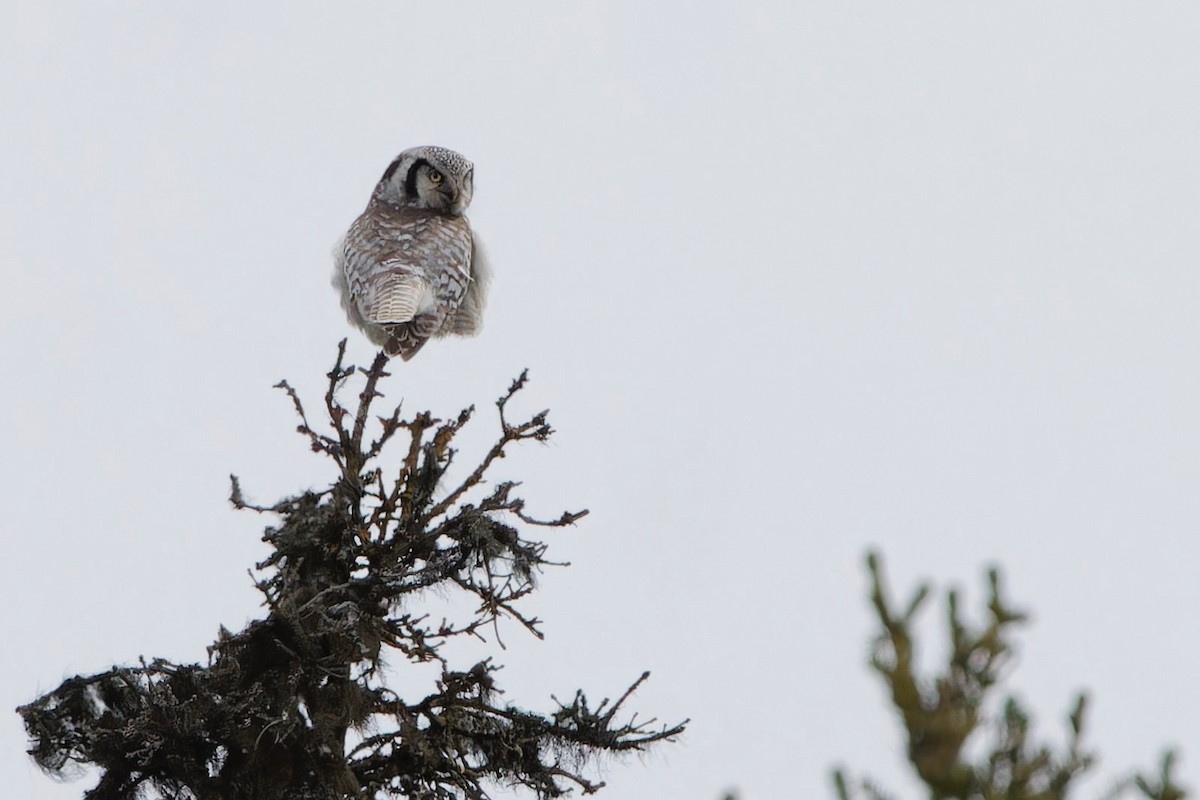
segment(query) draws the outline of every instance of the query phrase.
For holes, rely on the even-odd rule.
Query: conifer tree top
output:
[[[526,537],[530,528],[571,526],[586,510],[543,521],[527,513],[514,481],[484,484],[489,468],[511,447],[527,440],[546,441],[552,434],[545,411],[517,423],[506,416],[506,405],[527,383],[523,372],[496,403],[501,433],[462,482],[446,487],[441,482],[457,455],[453,439],[474,417],[474,407],[444,421],[425,411],[404,418],[397,406],[384,416],[372,417],[387,363],[382,353],[366,371],[345,364],[343,340],[323,398],[326,423],[313,425],[295,389],[281,381],[313,450],[335,461],[339,474],[333,485],[263,506],[247,502],[235,477],[231,497],[234,506],[277,516],[264,535],[272,553],[257,566],[256,584],[269,612],[236,634],[222,629],[206,664],[177,664],[158,658],[75,678],[21,708],[37,764],[59,776],[76,764],[98,767],[101,780],[84,795],[89,800],[124,800],[142,795],[220,800],[291,798],[488,798],[491,786],[521,786],[544,798],[603,787],[586,769],[596,756],[635,750],[678,737],[685,723],[661,726],[626,712],[626,702],[649,674],[643,673],[614,701],[591,702],[581,690],[545,714],[504,703],[491,657],[469,665],[452,665],[441,647],[453,637],[497,635],[503,617],[540,637],[539,620],[521,610],[520,601],[535,590],[534,576],[547,565],[546,543]],[[421,697],[403,696],[388,686],[382,665],[388,653],[441,668],[435,684]],[[433,619],[418,610],[420,593],[435,586],[471,597],[476,609],[465,620]],[[400,448],[404,457],[396,474],[386,474],[378,459],[387,447]]]

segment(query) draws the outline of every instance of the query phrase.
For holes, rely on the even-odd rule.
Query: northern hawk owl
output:
[[[350,321],[390,355],[411,359],[430,338],[451,334],[473,335],[480,329],[491,273],[485,254],[464,213],[473,196],[473,164],[457,152],[433,145],[406,149],[393,160],[374,189],[365,211],[357,218],[336,247],[333,283],[340,293],[342,305]]]

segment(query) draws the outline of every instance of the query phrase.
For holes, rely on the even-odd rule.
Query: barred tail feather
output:
[[[366,310],[366,315],[373,323],[381,325],[407,323],[414,320],[426,291],[426,282],[417,277],[409,275],[387,275],[375,289],[374,296],[370,305]]]
[[[391,334],[384,347],[389,356],[399,355],[404,361],[408,361],[418,352],[440,327],[443,317],[438,314],[422,314],[406,324],[396,326],[388,330]]]

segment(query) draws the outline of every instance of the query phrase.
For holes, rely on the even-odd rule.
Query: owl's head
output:
[[[457,152],[435,146],[422,146],[404,150],[388,167],[375,190],[375,197],[389,204],[420,207],[455,216],[461,215],[469,205],[473,194],[473,164]]]

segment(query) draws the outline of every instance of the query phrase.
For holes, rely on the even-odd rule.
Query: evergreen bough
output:
[[[987,571],[988,595],[985,624],[977,628],[963,619],[957,591],[948,590],[946,603],[949,644],[947,660],[935,675],[921,675],[914,664],[917,645],[914,624],[931,593],[930,585],[922,583],[901,610],[889,596],[879,555],[871,552],[866,559],[871,581],[870,599],[879,627],[871,648],[871,666],[884,680],[907,737],[906,755],[931,800],[1066,800],[1077,795],[1079,781],[1097,761],[1094,753],[1083,745],[1088,696],[1078,693],[1068,715],[1066,743],[1060,747],[1034,741],[1030,714],[1014,696],[1005,697],[994,712],[996,696],[1014,654],[1013,631],[1028,620],[1027,614],[1012,607],[1003,594],[999,570],[994,567]],[[1137,775],[1117,782],[1103,797],[1112,800],[1133,793],[1148,800],[1183,800],[1187,793],[1174,780],[1175,754],[1167,750],[1156,776]],[[868,780],[852,782],[841,768],[834,771],[834,787],[838,800],[886,800],[892,796]]]

